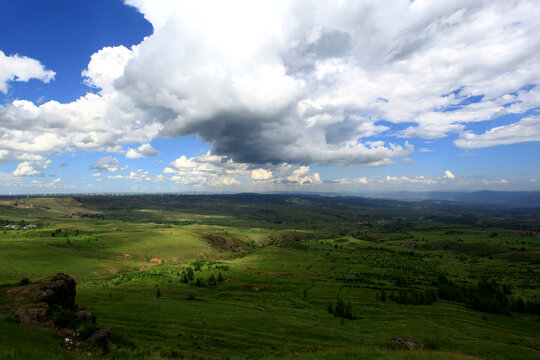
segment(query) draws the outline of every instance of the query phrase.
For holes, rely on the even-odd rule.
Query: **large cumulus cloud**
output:
[[[126,0],[127,4],[136,7],[153,25],[154,33],[137,46],[105,48],[93,55],[87,69],[83,73],[86,84],[99,90],[66,105],[53,101],[38,106],[22,99],[0,108],[0,154],[3,159],[16,159],[28,153],[44,156],[55,151],[73,149],[118,151],[126,144],[147,144],[157,136],[176,137],[195,134],[212,145],[212,154],[229,159],[250,169],[288,164],[389,165],[415,150],[406,138],[441,138],[453,133],[461,134],[455,145],[469,148],[519,142],[520,132],[538,129],[538,121],[523,120],[509,136],[501,137],[499,128],[477,137],[467,129],[469,123],[495,119],[506,113],[522,114],[539,106],[540,58],[540,5],[537,1],[393,0],[376,1],[216,1]],[[130,157],[140,156],[132,149]],[[383,140],[391,134],[393,141]]]

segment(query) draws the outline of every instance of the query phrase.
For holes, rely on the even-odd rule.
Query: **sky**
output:
[[[0,2],[0,194],[138,192],[257,192],[290,191],[327,192],[498,190],[540,190],[540,2],[533,0],[415,0],[226,1],[136,0],[4,0]]]

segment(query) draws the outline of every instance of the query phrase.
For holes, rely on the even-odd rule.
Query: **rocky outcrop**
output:
[[[6,306],[4,310],[16,317],[22,323],[26,325],[35,325],[49,327],[53,325],[50,320],[51,315],[53,312],[62,310],[75,311],[79,310],[75,303],[76,287],[76,282],[71,276],[63,273],[58,273],[52,277],[41,282],[42,283],[15,287],[6,291],[10,304]]]
[[[94,314],[80,307],[75,303],[76,289],[76,282],[69,274],[58,273],[50,278],[44,280],[40,283],[14,287],[5,291],[5,296],[8,303],[0,309],[13,320],[29,326],[36,326],[53,329],[55,334],[63,337],[68,333],[79,341],[72,342],[78,347],[90,349],[98,349],[102,354],[106,353],[110,329],[101,330],[96,327],[96,319]]]

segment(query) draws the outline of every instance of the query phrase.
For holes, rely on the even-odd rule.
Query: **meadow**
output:
[[[406,202],[345,197],[240,194],[236,195],[175,195],[0,198],[0,216],[3,226],[14,224],[36,224],[35,229],[0,229],[0,308],[8,301],[1,294],[26,278],[33,284],[60,271],[72,275],[77,281],[76,303],[95,314],[100,328],[111,327],[110,351],[106,356],[66,349],[50,330],[22,325],[0,311],[0,359],[77,359],[82,358],[147,359],[540,359],[540,209],[505,209],[440,201]],[[413,349],[391,342],[397,336],[422,342],[424,347]]]

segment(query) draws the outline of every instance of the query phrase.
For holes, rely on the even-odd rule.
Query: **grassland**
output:
[[[33,230],[4,230],[0,232],[0,292],[26,277],[35,282],[58,272],[70,273],[78,282],[76,303],[97,315],[99,327],[111,327],[113,335],[107,359],[156,359],[173,358],[206,359],[538,359],[540,355],[540,314],[509,306],[506,312],[479,311],[469,301],[438,298],[429,305],[414,304],[411,294],[426,291],[437,292],[441,274],[457,288],[471,289],[482,281],[495,281],[512,305],[519,298],[535,304],[540,296],[540,212],[534,209],[505,211],[453,203],[429,202],[408,203],[380,200],[247,194],[231,196],[167,196],[81,197],[9,199],[0,200],[0,218],[9,223],[25,222],[39,225]],[[101,357],[64,349],[50,331],[16,324],[5,314],[0,316],[0,359],[72,359]],[[409,350],[391,343],[391,337],[403,337],[424,342],[424,349]],[[348,316],[330,314],[341,302],[350,310]],[[408,301],[391,301],[403,294]],[[194,279],[185,279],[191,267]]]

